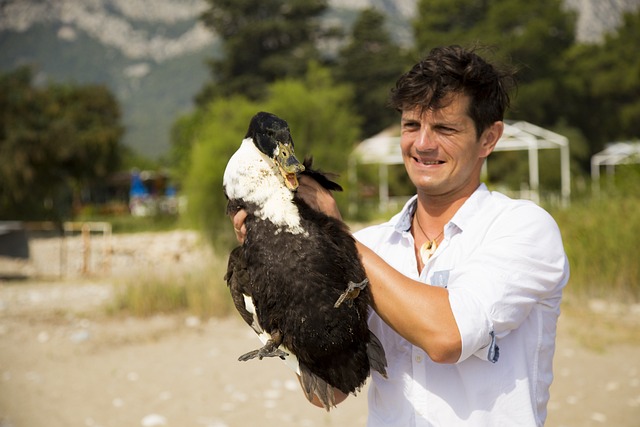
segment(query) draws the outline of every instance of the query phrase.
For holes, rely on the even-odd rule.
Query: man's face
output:
[[[496,122],[477,137],[473,120],[467,114],[470,98],[461,94],[453,94],[444,103],[444,107],[434,111],[430,110],[421,115],[419,109],[403,111],[401,122],[401,146],[405,167],[410,178],[420,193],[432,196],[441,196],[454,198],[468,196],[476,189],[480,182],[480,173],[483,161],[493,149],[503,130],[503,122]]]

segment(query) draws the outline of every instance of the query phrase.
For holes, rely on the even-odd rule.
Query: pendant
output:
[[[419,252],[422,260],[425,265],[430,258],[435,252],[437,248],[437,245],[435,241],[427,241],[420,247],[420,251]]]

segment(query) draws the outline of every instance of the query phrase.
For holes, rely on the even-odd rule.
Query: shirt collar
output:
[[[486,199],[486,198],[490,196],[490,192],[484,183],[481,183],[478,187],[458,210],[454,215],[450,222],[455,224],[462,232],[471,220],[480,210],[481,206]]]
[[[478,187],[454,215],[450,222],[462,231],[472,218],[478,211],[482,203],[490,194],[488,189],[483,182]],[[413,216],[417,206],[417,194],[409,199],[400,212],[396,215],[394,228],[397,233],[408,232],[411,228]]]
[[[396,215],[396,219],[394,228],[396,232],[402,233],[407,232],[411,229],[413,215],[416,209],[417,203],[417,195],[412,196],[404,206],[400,213]]]

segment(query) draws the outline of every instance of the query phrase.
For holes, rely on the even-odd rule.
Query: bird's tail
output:
[[[334,357],[328,370],[318,370],[314,368],[313,373],[308,365],[299,360],[299,372],[303,389],[308,399],[312,400],[315,394],[328,412],[335,404],[334,389],[338,389],[347,394],[351,393],[355,394],[361,390],[371,370],[375,370],[387,379],[387,363],[384,349],[378,338],[369,331],[369,340],[366,344],[366,356],[364,342],[362,350],[341,354],[345,357]],[[329,383],[314,372],[319,372],[324,372],[323,376],[333,379],[334,383]]]
[[[367,345],[367,355],[369,360],[369,364],[371,369],[376,371],[381,374],[385,378],[387,378],[386,368],[387,364],[385,352],[383,347],[381,343],[377,337],[370,331],[370,339]]]
[[[299,362],[301,384],[308,400],[311,402],[316,395],[326,410],[328,411],[335,406],[334,390],[333,387],[321,378],[311,372],[305,364]]]

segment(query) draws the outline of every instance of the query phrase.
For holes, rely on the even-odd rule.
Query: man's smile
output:
[[[418,156],[412,156],[414,161],[422,165],[428,166],[444,164],[445,162],[441,160],[435,159],[427,159],[421,158]]]

